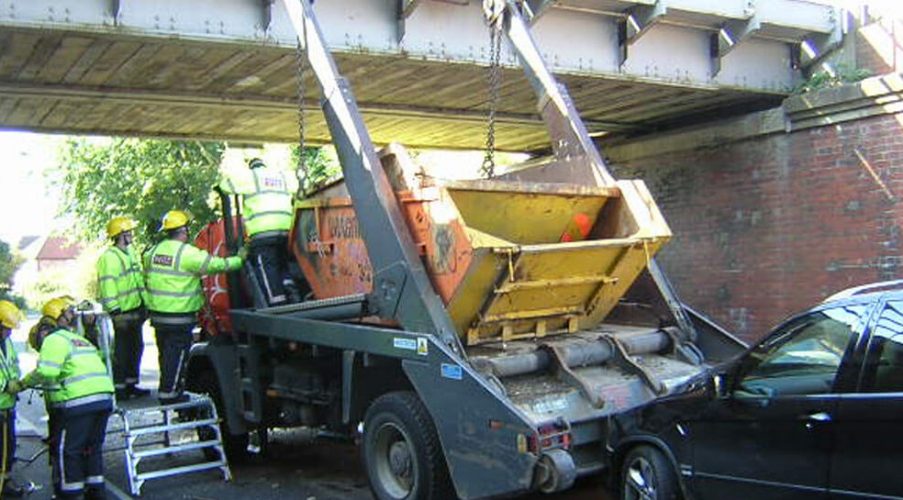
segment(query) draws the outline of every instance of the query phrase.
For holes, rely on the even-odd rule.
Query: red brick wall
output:
[[[901,223],[903,219],[903,203],[892,201],[855,155],[857,147],[893,195],[903,197],[903,114],[870,118],[858,122],[763,137],[710,150],[656,157],[614,167],[620,177],[643,177],[652,190],[676,237],[660,254],[660,260],[684,300],[747,340],[757,339],[787,315],[807,307],[841,289],[871,281],[903,277],[901,262]]]

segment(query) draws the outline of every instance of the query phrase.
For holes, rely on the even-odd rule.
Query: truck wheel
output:
[[[215,373],[212,368],[201,372],[188,385],[190,391],[209,395],[216,407],[217,413],[221,421],[220,426],[220,431],[224,451],[229,462],[234,464],[247,462],[250,456],[247,450],[249,439],[248,433],[234,435],[229,432],[228,424],[225,417],[219,385]],[[211,440],[215,438],[214,430],[208,427],[202,427],[197,430],[199,440]],[[207,448],[203,450],[205,457],[209,460],[219,459],[218,452],[212,448]]]
[[[432,500],[455,498],[441,446],[433,423],[426,409],[413,392],[392,392],[377,398],[366,411],[363,430],[362,455],[370,486],[375,497],[381,500],[417,499]]]
[[[661,451],[653,447],[644,445],[636,447],[627,454],[621,470],[622,478],[622,499],[627,500],[673,500],[679,498],[679,489],[675,472],[668,460]]]

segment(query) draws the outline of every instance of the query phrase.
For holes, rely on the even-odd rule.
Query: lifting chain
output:
[[[298,162],[296,172],[299,183],[298,197],[303,198],[308,188],[307,184],[310,182],[308,169],[305,159],[305,146],[306,142],[305,131],[305,114],[304,110],[305,84],[306,38],[303,46],[300,37],[296,47],[297,73],[297,101],[298,147]]]
[[[495,163],[495,134],[496,116],[500,94],[501,78],[501,67],[500,63],[502,30],[502,18],[499,16],[489,20],[490,44],[490,62],[488,71],[489,103],[488,123],[485,147],[485,154],[481,169],[481,173],[486,179],[494,177]]]

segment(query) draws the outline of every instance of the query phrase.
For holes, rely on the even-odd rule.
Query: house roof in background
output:
[[[83,248],[80,244],[71,242],[64,236],[49,236],[36,256],[36,260],[71,260],[77,258]]]
[[[42,238],[38,235],[29,235],[27,236],[23,236],[19,241],[17,248],[20,252],[24,250],[39,239]]]

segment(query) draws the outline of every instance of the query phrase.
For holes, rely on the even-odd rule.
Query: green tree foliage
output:
[[[13,284],[13,279],[17,271],[23,262],[22,257],[14,253],[9,244],[4,241],[0,240],[0,299],[5,300],[9,300],[20,306],[25,305],[21,298],[12,295],[11,291]]]
[[[824,70],[815,72],[806,80],[795,87],[792,91],[793,94],[800,94],[826,88],[834,87],[838,87],[846,84],[860,81],[871,76],[871,72],[866,69],[853,68],[843,64],[839,64],[831,72]]]
[[[341,176],[341,167],[334,157],[330,156],[324,148],[316,147],[305,147],[303,151],[305,168],[308,173],[301,187],[303,192],[308,193],[329,182]],[[298,146],[293,146],[291,153],[291,159],[293,166],[298,166],[300,158],[299,153],[302,149]]]
[[[215,202],[211,189],[219,180],[219,167],[225,146],[218,142],[177,141],[119,138],[106,143],[81,139],[69,140],[62,149],[59,170],[53,174],[55,184],[60,188],[62,196],[61,212],[75,216],[77,236],[86,241],[95,240],[104,233],[106,223],[115,215],[129,215],[139,222],[139,227],[135,232],[136,242],[142,247],[158,237],[157,229],[164,214],[171,209],[187,210],[193,215],[196,229],[215,219]]]

